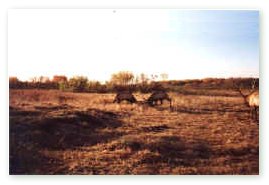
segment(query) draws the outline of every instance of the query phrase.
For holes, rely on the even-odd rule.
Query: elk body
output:
[[[121,103],[122,101],[126,101],[132,103],[136,103],[137,101],[135,97],[134,97],[132,93],[128,92],[119,92],[114,99],[113,103]]]
[[[258,120],[259,112],[259,91],[257,90],[253,91],[249,94],[247,95],[243,94],[242,90],[240,88],[239,91],[240,93],[244,99],[245,102],[248,107],[250,107],[251,110],[250,111],[251,117],[257,120]]]
[[[170,102],[170,108],[171,106],[171,99],[167,93],[163,91],[158,91],[153,93],[152,93],[148,99],[146,101],[149,105],[154,106],[152,105],[157,105],[158,103],[159,100],[161,104],[163,104],[163,100],[166,100]]]

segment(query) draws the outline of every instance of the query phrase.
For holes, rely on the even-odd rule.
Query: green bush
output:
[[[72,78],[68,81],[68,87],[71,91],[76,92],[87,92],[89,90],[88,87],[88,78],[83,76],[76,76]]]
[[[68,89],[68,83],[66,82],[58,82],[58,86],[59,90],[63,91],[67,91]]]

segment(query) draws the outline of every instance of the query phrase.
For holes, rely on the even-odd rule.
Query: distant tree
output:
[[[39,77],[34,77],[30,79],[29,87],[31,88],[46,89],[54,89],[58,87],[54,85],[56,84],[52,84],[52,83],[49,78],[50,77],[42,76],[37,76]]]
[[[33,83],[37,83],[38,81],[38,77],[32,77],[31,79],[30,77],[30,82]]]
[[[112,74],[110,82],[115,85],[121,85],[126,86],[132,84],[133,84],[134,80],[134,74],[132,72],[126,71],[120,71],[120,72],[113,74]]]
[[[72,77],[68,82],[68,85],[71,91],[72,90],[74,92],[86,92],[88,89],[88,78],[83,76],[74,76],[76,77]]]
[[[144,74],[146,73],[142,73],[136,78],[138,78],[137,82],[138,86],[138,90],[143,93],[147,93],[150,92],[150,87],[149,83],[150,79],[149,79],[148,75]]]
[[[102,86],[101,83],[99,81],[88,81],[88,88],[90,92],[99,92],[99,89],[100,91]]]
[[[20,82],[18,78],[16,77],[9,77],[9,83],[15,84],[16,83]]]
[[[18,81],[20,80],[16,77],[9,77],[9,88],[19,88],[19,87],[21,83],[21,81]]]
[[[67,82],[67,77],[63,75],[57,75],[53,76],[53,77],[52,81],[55,82],[59,83],[60,82]]]
[[[51,82],[49,77],[43,76],[42,75],[41,83],[50,83]]]
[[[116,91],[115,87],[111,81],[106,81],[105,84],[106,91],[111,92],[115,92]]]
[[[33,83],[46,83],[50,82],[50,81],[49,77],[43,76],[37,76],[39,77],[34,77],[29,80]]]
[[[58,82],[59,83],[55,82],[52,83],[58,83],[56,84],[58,85],[58,89],[62,91],[64,91],[68,90],[68,82],[63,82],[62,81]]]
[[[54,75],[52,81],[53,83],[57,83],[58,85],[58,89],[62,91],[64,91],[68,89],[68,80],[66,76],[62,75]]]
[[[139,82],[142,84],[148,84],[149,80],[148,76],[146,74],[142,73],[141,73],[139,77]]]
[[[151,81],[154,82],[157,78],[158,80],[158,75],[154,74],[151,74]]]
[[[166,73],[162,73],[161,75],[160,73],[160,78],[161,76],[162,81],[166,81],[168,78],[168,74]]]

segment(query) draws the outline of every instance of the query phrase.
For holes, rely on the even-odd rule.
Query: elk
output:
[[[134,97],[132,93],[128,92],[118,92],[114,99],[113,103],[121,103],[123,101],[127,101],[131,103],[136,103],[137,101],[135,97]]]
[[[158,104],[158,102],[159,100],[161,104],[163,104],[163,100],[166,100],[170,102],[170,107],[171,109],[171,104],[172,100],[171,99],[167,93],[163,91],[157,91],[153,93],[152,93],[148,99],[146,101],[149,105],[153,106]]]
[[[256,119],[254,120],[258,120],[259,112],[259,90],[255,90],[254,87],[255,89],[255,84],[256,80],[253,80],[252,85],[252,91],[248,94],[244,94],[241,89],[240,87],[238,90],[239,92],[244,99],[245,104],[250,108],[250,114],[251,118]]]

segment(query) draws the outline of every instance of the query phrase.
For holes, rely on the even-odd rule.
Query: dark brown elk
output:
[[[254,120],[258,120],[259,114],[259,90],[255,90],[254,87],[255,89],[255,81],[256,83],[255,79],[252,84],[252,91],[250,93],[246,94],[245,95],[242,91],[240,87],[238,90],[239,92],[244,99],[245,104],[250,108],[250,112],[251,118],[256,119]]]
[[[132,103],[136,103],[137,101],[135,97],[134,97],[132,93],[128,92],[118,92],[115,98],[114,99],[113,103],[121,103],[122,101],[126,101]]]
[[[148,104],[152,106],[157,105],[160,100],[161,105],[162,103],[163,105],[163,100],[166,100],[170,102],[170,108],[171,106],[171,101],[172,101],[168,94],[166,92],[162,91],[157,91],[153,93],[152,93],[148,99],[146,101]]]

